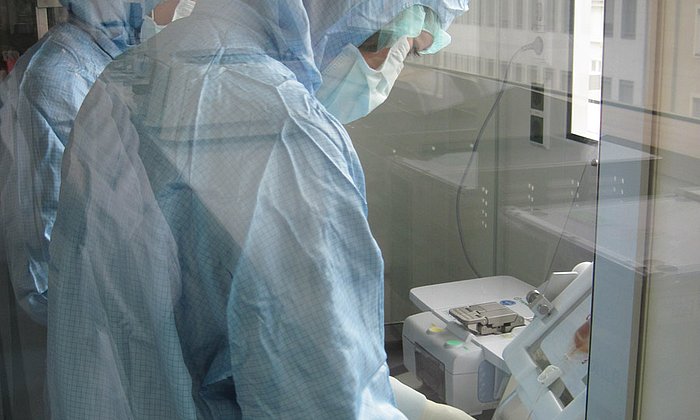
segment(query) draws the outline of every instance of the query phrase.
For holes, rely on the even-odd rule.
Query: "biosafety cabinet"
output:
[[[447,349],[445,342],[458,338],[437,315],[412,301],[411,290],[469,280],[510,276],[536,290],[555,272],[568,272],[580,262],[592,262],[590,359],[586,377],[586,416],[590,419],[696,418],[700,403],[692,391],[700,385],[700,373],[690,352],[700,344],[694,329],[670,327],[699,322],[700,282],[697,275],[700,228],[697,224],[700,146],[700,2],[513,0],[471,3],[469,12],[455,22],[451,31],[453,43],[442,53],[409,60],[388,101],[370,116],[347,126],[366,172],[370,224],[385,257],[386,323],[403,328],[408,371],[423,371],[425,383],[432,382],[436,400],[471,399],[482,419],[495,415],[494,388],[478,357],[465,365],[454,351],[469,355],[473,341]],[[446,385],[472,375],[471,385]]]
[[[408,317],[404,326],[404,362],[409,371],[426,387],[434,391],[448,403],[476,416],[487,409],[496,408],[493,416],[498,419],[530,418],[535,419],[581,419],[585,417],[586,388],[589,355],[588,340],[593,264],[584,261],[568,272],[556,273],[538,292],[513,277],[499,276],[422,287],[412,290],[411,295],[417,306],[430,311]],[[473,304],[485,300],[489,302]]]

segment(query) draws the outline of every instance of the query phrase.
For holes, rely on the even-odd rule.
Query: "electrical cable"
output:
[[[471,260],[466,249],[466,245],[464,240],[463,227],[460,211],[461,196],[464,188],[464,183],[471,167],[480,142],[488,124],[499,104],[505,91],[505,87],[512,62],[519,53],[529,50],[533,50],[538,55],[542,54],[543,46],[542,38],[538,36],[532,43],[527,44],[516,50],[511,57],[506,67],[506,71],[501,83],[498,94],[481,126],[474,142],[469,159],[459,183],[455,205],[457,225],[461,248],[464,257],[467,264],[477,278],[482,277]]]
[[[579,179],[570,204],[565,219],[561,232],[557,240],[557,243],[554,249],[555,250],[549,263],[548,268],[545,272],[549,276],[551,276],[555,260],[556,255],[556,251],[558,250],[563,238],[570,219],[571,213],[573,209],[577,199],[579,198],[579,194],[588,165],[586,162],[583,167],[580,178]],[[550,283],[548,281],[543,291],[542,292],[545,296]]]

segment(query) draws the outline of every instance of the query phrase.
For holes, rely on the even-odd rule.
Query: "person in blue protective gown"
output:
[[[94,82],[107,64],[128,48],[137,44],[142,17],[156,2],[133,0],[60,0],[68,13],[67,22],[56,25],[30,49],[21,56],[10,74],[0,85],[0,295],[0,352],[7,357],[0,357],[0,370],[8,375],[3,391],[12,402],[10,412],[2,413],[8,418],[44,418],[43,401],[46,370],[46,329],[42,326],[47,323],[49,242],[51,238],[59,193],[61,160],[75,118],[82,102]],[[22,310],[16,310],[15,298]]]
[[[48,279],[48,248],[56,212],[60,183],[61,158],[75,117],[91,86],[108,63],[129,48],[137,44],[143,16],[155,6],[158,0],[59,0],[68,12],[69,20],[54,27],[22,57],[0,88],[0,137],[5,149],[0,158],[0,184],[1,192],[0,211],[10,276],[18,302],[36,322],[46,324]]]
[[[377,105],[376,89],[399,74],[379,66],[362,79],[357,73],[358,48],[384,27],[413,27],[391,23],[413,5],[426,6],[434,18],[434,36],[439,39],[452,20],[466,10],[466,0],[287,0],[198,0],[190,16],[173,22],[149,40],[111,63],[90,91],[77,118],[63,164],[63,181],[51,246],[49,326],[49,391],[52,413],[58,418],[83,419],[301,418],[376,419],[404,418],[395,406],[383,344],[383,260],[368,225],[363,172],[347,133],[330,108],[342,111],[342,92],[357,92],[345,101],[367,100],[361,111],[345,112],[347,118],[357,118]],[[387,57],[408,54],[430,19],[425,12],[417,33],[384,34],[373,52]],[[323,89],[328,109],[315,95]],[[340,73],[347,70],[352,76],[348,86]],[[391,68],[401,67],[393,58]]]

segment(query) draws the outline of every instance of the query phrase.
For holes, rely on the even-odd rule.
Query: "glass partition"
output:
[[[587,2],[581,13],[583,22],[600,22],[600,38],[584,33],[576,45],[572,21],[575,12],[567,2],[506,0],[497,2],[472,2],[470,10],[451,26],[452,44],[439,54],[410,60],[386,103],[369,116],[347,126],[367,174],[370,223],[383,252],[386,266],[386,322],[399,322],[418,310],[409,297],[413,287],[495,275],[511,275],[533,286],[540,286],[552,271],[569,271],[579,262],[593,259],[597,170],[591,163],[597,156],[597,141],[582,141],[571,133],[572,118],[589,123],[586,116],[571,113],[572,77],[585,78],[587,84],[580,102],[589,103],[588,79],[600,79],[600,53],[602,46],[602,2]],[[575,44],[584,54],[573,55]],[[600,94],[600,83],[594,90]]]
[[[551,299],[562,290],[553,286],[552,272],[568,273],[566,285],[585,270],[578,264],[594,261],[597,210],[604,18],[602,1],[504,0],[493,2],[472,2],[470,10],[451,26],[452,44],[439,54],[409,60],[387,102],[371,115],[347,126],[366,172],[370,223],[385,259],[385,322],[403,328],[403,334],[387,334],[387,340],[403,340],[403,365],[395,367],[395,373],[417,374],[421,391],[435,400],[450,403],[480,418],[553,418],[552,412],[542,408],[543,394],[527,375],[510,381],[502,347],[490,360],[487,340],[512,340],[512,334],[475,339],[460,334],[447,312],[449,307],[508,298],[523,300],[527,291],[538,288]],[[587,375],[587,350],[578,353],[573,343],[577,328],[587,327],[590,310],[590,274],[568,298],[570,303],[555,302],[569,318],[544,317],[536,337],[531,334],[518,345],[539,350],[536,357],[511,351],[512,359],[536,361],[535,376],[545,372],[550,364],[576,370],[546,386],[559,410],[584,413]],[[445,327],[460,340],[483,347],[486,361],[478,363],[480,376],[464,383],[449,379],[462,355],[451,358],[430,345],[440,346],[439,339],[428,338],[432,327]],[[636,151],[621,144],[612,146],[620,167],[626,168],[637,161]],[[522,402],[520,416],[494,411],[501,401],[510,411],[516,398]],[[523,289],[502,289],[502,283],[512,279]],[[482,279],[466,292],[460,280]],[[470,386],[478,384],[475,398],[469,400]],[[601,193],[619,199],[620,190]],[[524,384],[520,391],[511,392],[519,380]],[[425,315],[431,309],[436,316]]]
[[[700,336],[692,326],[700,319],[697,245],[700,232],[697,221],[700,178],[698,168],[700,127],[695,97],[700,90],[700,62],[697,55],[698,9],[696,2],[658,2],[634,0],[608,1],[605,13],[613,18],[606,27],[603,99],[598,245],[593,305],[593,325],[589,398],[589,418],[696,418],[700,405],[693,391],[700,383],[693,352],[700,342]],[[614,148],[619,145],[635,150],[636,157],[625,167],[616,162]]]
[[[278,58],[248,66],[260,57],[216,45],[219,36],[197,39],[187,37],[199,30],[231,29],[202,24],[199,15],[174,24],[108,65],[106,82],[98,83],[91,100],[110,105],[103,115],[100,107],[83,106],[83,113],[95,117],[76,127],[83,146],[75,146],[70,156],[95,152],[91,170],[117,171],[105,183],[102,206],[112,217],[91,217],[89,228],[71,230],[78,225],[57,223],[63,243],[81,242],[80,234],[112,235],[89,246],[54,247],[65,258],[93,256],[80,263],[61,265],[52,252],[52,270],[68,282],[90,287],[94,283],[66,273],[68,267],[94,281],[96,297],[53,294],[77,301],[85,312],[73,311],[69,304],[53,310],[69,321],[49,323],[54,343],[70,342],[81,354],[55,350],[47,357],[47,329],[28,317],[15,300],[8,270],[10,249],[0,249],[0,417],[46,418],[48,394],[46,357],[64,368],[63,381],[135,378],[121,401],[97,386],[88,398],[73,389],[53,386],[54,392],[76,392],[81,408],[98,410],[95,400],[144,402],[150,385],[173,379],[181,399],[152,399],[168,410],[181,404],[200,414],[190,399],[225,401],[238,410],[236,395],[248,384],[234,377],[230,357],[270,352],[268,361],[235,366],[253,377],[267,368],[271,390],[289,373],[281,354],[299,364],[298,376],[285,384],[295,393],[302,384],[324,396],[344,378],[323,373],[335,368],[344,374],[362,365],[368,357],[347,360],[347,367],[331,348],[321,362],[310,349],[333,342],[340,349],[352,338],[381,360],[381,262],[371,237],[377,240],[383,258],[385,347],[391,374],[431,399],[457,407],[481,420],[697,418],[700,402],[692,394],[700,382],[693,352],[700,340],[695,323],[700,316],[697,245],[700,234],[700,3],[650,0],[475,0],[449,29],[453,43],[435,55],[410,56],[387,101],[366,117],[345,125],[362,164],[371,232],[361,230],[365,241],[346,246],[358,232],[316,230],[314,223],[284,230],[290,214],[296,223],[309,215],[330,218],[324,205],[347,209],[344,199],[354,199],[356,219],[335,218],[350,227],[365,226],[362,175],[349,144],[310,159],[320,148],[283,151],[299,154],[291,168],[313,181],[328,180],[308,169],[330,157],[346,163],[322,167],[358,184],[335,192],[338,202],[317,195],[316,184],[285,185],[284,167],[254,162],[246,153],[265,158],[288,125],[264,102],[278,94],[257,95],[255,89],[286,73],[286,81],[300,81],[299,63],[278,62]],[[65,12],[33,14],[28,1],[0,1],[0,51],[24,51],[35,31],[66,19]],[[128,331],[99,349],[120,354],[112,370],[83,362],[94,355],[81,345],[100,338],[87,311],[111,319],[113,331]],[[326,290],[309,279],[296,258],[277,258],[292,249],[310,260],[346,264],[358,272],[334,277]],[[75,157],[68,197],[83,206],[76,185],[95,186]],[[302,110],[311,103],[342,141],[342,126],[305,89]],[[241,228],[240,220],[256,215],[258,205],[280,218]],[[338,145],[300,124],[299,136],[332,148]],[[272,201],[255,203],[236,212],[237,204],[263,191]],[[206,271],[220,288],[202,292],[199,269]],[[112,125],[93,122],[128,110],[129,118]],[[257,188],[269,180],[269,172],[279,177],[284,188]],[[219,153],[231,133],[241,134],[232,144],[242,148]],[[0,80],[18,55],[3,54]],[[142,333],[132,340],[130,327],[146,326],[157,333]],[[390,400],[383,361],[377,377]],[[176,366],[163,377],[140,370]],[[345,324],[318,313],[351,314]],[[248,280],[240,289],[226,282],[242,274]],[[187,339],[201,340],[171,361]],[[231,84],[217,85],[218,76],[236,74]],[[145,350],[131,350],[152,339],[163,339]],[[105,257],[104,270],[84,268]],[[133,141],[111,155],[107,146]],[[153,217],[139,226],[131,213]],[[275,200],[289,193],[284,212]],[[218,103],[198,93],[210,88]],[[256,77],[275,70],[260,86]],[[63,210],[67,221],[81,211]],[[39,9],[55,6],[53,1],[38,2]],[[215,68],[217,77],[197,79]],[[244,149],[264,137],[261,148]],[[93,147],[93,139],[102,140],[105,150]],[[104,156],[116,157],[112,165],[101,163]],[[136,165],[124,175],[118,165]],[[146,200],[140,211],[131,200]],[[284,233],[299,237],[283,243]],[[100,90],[110,85],[107,101]],[[261,278],[275,278],[270,288]],[[204,51],[199,42],[214,42]]]

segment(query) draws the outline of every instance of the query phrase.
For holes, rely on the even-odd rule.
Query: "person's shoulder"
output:
[[[44,69],[50,66],[55,67],[78,68],[84,66],[99,49],[99,47],[89,34],[73,25],[64,23],[50,30],[41,41],[41,45],[33,52],[29,68],[33,68]]]
[[[39,47],[31,53],[24,73],[22,84],[25,89],[29,88],[33,90],[58,89],[62,87],[69,93],[78,86],[84,86],[92,84],[107,63],[105,54],[88,34],[71,25],[64,24],[48,34]]]
[[[300,117],[314,99],[302,84],[298,82],[291,70],[272,58],[262,55],[248,57],[232,57],[230,63],[223,57],[221,65],[195,65],[185,62],[180,62],[170,69],[170,82],[195,90],[200,106],[216,113],[228,111],[227,117],[232,121],[244,123],[260,121],[274,131],[288,124],[290,119],[304,118],[309,119],[313,117]]]
[[[294,147],[303,150],[311,156],[311,154],[318,156],[317,161],[329,163],[334,167],[348,173],[353,172],[348,168],[356,163],[356,156],[349,135],[341,123],[329,113],[321,103],[299,82],[280,85],[280,96],[286,104],[285,123],[284,123],[286,135],[279,140],[287,142],[294,141]]]
[[[349,139],[346,131],[340,122],[330,114],[316,98],[300,83],[292,83],[280,87],[280,96],[286,99],[285,102],[297,105],[293,107],[288,107],[288,116],[303,130],[313,134],[317,139],[319,136],[329,138],[334,141],[345,141]]]

